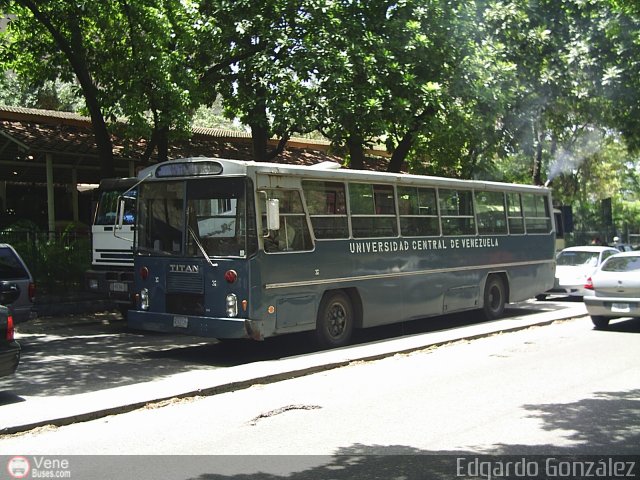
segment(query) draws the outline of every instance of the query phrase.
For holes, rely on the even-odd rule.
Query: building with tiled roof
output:
[[[16,220],[28,219],[44,227],[52,228],[57,221],[89,223],[91,204],[90,199],[78,191],[78,184],[98,184],[101,179],[98,154],[90,118],[73,113],[16,107],[0,106],[0,227],[4,227]],[[169,146],[169,159],[200,156],[240,159],[252,159],[251,136],[248,132],[195,127],[188,141],[175,142]],[[285,151],[273,161],[294,164],[311,164],[327,161],[342,163],[342,158],[331,153],[329,141],[294,138],[288,142]],[[143,166],[141,159],[147,143],[142,140],[135,142],[121,138],[114,134],[112,138],[116,177],[133,176]]]

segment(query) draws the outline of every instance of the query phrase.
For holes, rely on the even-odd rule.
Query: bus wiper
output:
[[[212,267],[216,267],[219,265],[213,263],[207,253],[200,241],[198,237],[193,230],[189,225],[188,230],[192,237],[195,243],[199,249],[203,256]]]
[[[146,254],[156,254],[168,256],[172,255],[171,253],[163,250],[160,250],[148,247],[142,247],[138,246],[136,250],[137,253]]]

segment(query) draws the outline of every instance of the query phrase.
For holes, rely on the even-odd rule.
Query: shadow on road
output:
[[[106,313],[83,317],[39,319],[35,323],[20,325],[17,337],[22,346],[22,359],[16,376],[4,380],[1,388],[5,395],[36,396],[71,395],[144,382],[192,370],[213,369],[307,354],[317,351],[312,334],[306,333],[270,338],[263,342],[244,341],[222,342],[212,339],[129,331],[119,315]],[[357,331],[354,340],[355,345],[365,343],[465,326],[479,322],[479,312],[468,312],[429,318]],[[545,302],[532,302],[506,311],[507,316],[520,316],[558,308],[557,304]],[[4,400],[0,396],[0,406]]]
[[[637,452],[640,436],[636,427],[640,422],[640,390],[599,392],[591,397],[565,404],[523,405],[523,409],[541,422],[543,429],[563,432],[566,443],[562,446],[546,444],[499,444],[473,447],[463,450],[426,450],[404,445],[351,444],[327,456],[293,455],[270,456],[264,455],[186,456],[184,461],[176,462],[176,457],[160,456],[145,469],[145,478],[176,475],[194,480],[321,480],[329,478],[336,480],[350,480],[354,479],[381,480],[393,479],[414,480],[449,478],[470,479],[491,478],[636,478],[640,473]],[[91,459],[91,465],[87,464],[88,471],[112,471],[114,463],[123,468],[123,459],[106,456]],[[131,472],[138,458],[132,457],[127,460]],[[611,462],[617,462],[618,473],[613,471]],[[503,469],[510,462],[510,475]],[[595,467],[605,468],[597,475]],[[590,468],[590,474],[581,474]],[[516,466],[525,470],[515,471]]]

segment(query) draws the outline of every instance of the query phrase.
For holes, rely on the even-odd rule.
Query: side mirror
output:
[[[20,290],[17,284],[6,282],[0,282],[0,305],[7,305],[12,303],[17,300],[20,294]]]
[[[279,199],[267,199],[266,204],[266,211],[267,229],[271,231],[280,229]]]
[[[121,195],[118,199],[116,217],[116,224],[114,230],[122,230],[124,221],[125,203],[125,199]]]

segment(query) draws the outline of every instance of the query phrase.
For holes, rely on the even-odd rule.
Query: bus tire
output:
[[[488,277],[485,285],[484,294],[483,311],[484,315],[487,320],[493,320],[499,318],[503,315],[506,303],[506,289],[503,281],[501,277],[497,275],[492,275]]]
[[[591,318],[593,324],[596,330],[597,329],[605,329],[607,328],[609,324],[610,318],[602,316],[596,316],[592,315]]]
[[[355,319],[353,306],[349,297],[343,291],[336,291],[325,294],[320,304],[316,324],[316,329],[315,333],[318,344],[324,348],[333,348],[343,346],[348,344],[351,338],[354,326]]]

